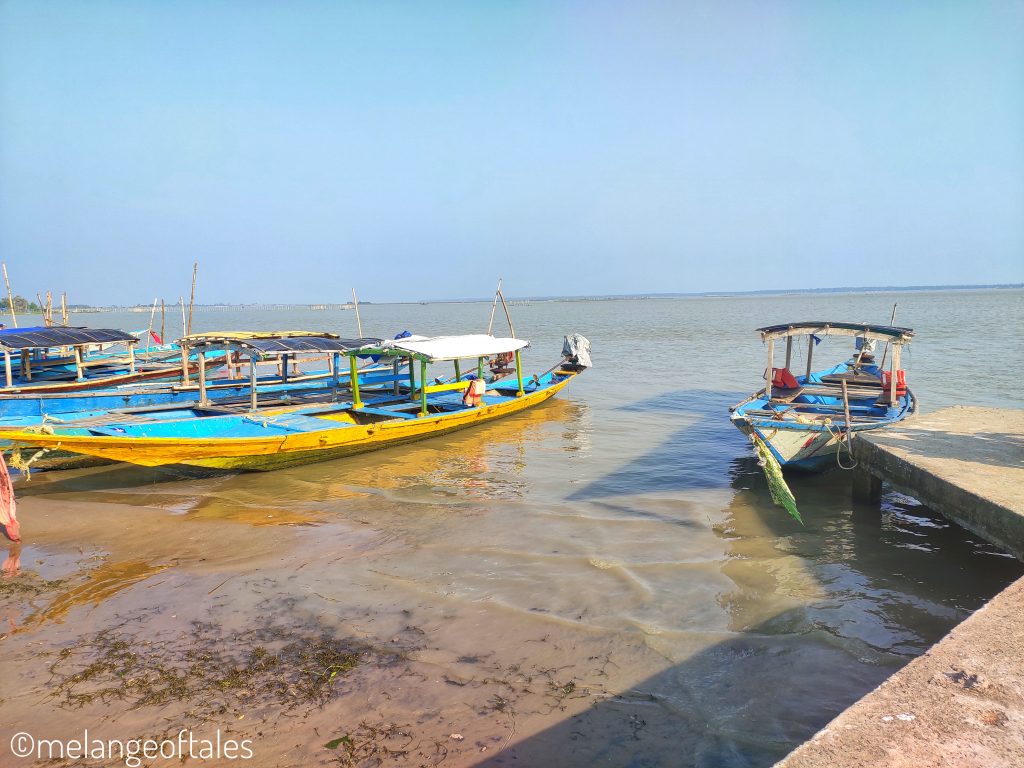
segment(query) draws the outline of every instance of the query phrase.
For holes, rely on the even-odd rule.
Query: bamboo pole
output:
[[[420,400],[421,404],[420,413],[420,417],[426,417],[428,412],[427,399],[427,363],[426,359],[421,359],[420,364]]]
[[[511,319],[509,311],[502,292],[499,290],[499,297],[501,301],[506,317],[509,327],[512,339],[516,337],[513,325]]]
[[[499,278],[492,304],[492,308],[488,328],[487,335],[492,335],[493,323],[494,316],[496,309],[499,294],[501,293],[502,278]]]
[[[198,371],[199,393],[199,403],[204,406],[208,404],[208,400],[206,388],[206,354],[205,349],[201,348],[198,354],[199,369]]]
[[[517,396],[522,397],[524,394],[524,386],[522,372],[521,351],[517,349],[515,352],[515,357],[517,380],[518,387]]]
[[[179,296],[179,302],[181,310],[182,324],[182,336],[184,337],[188,335],[186,322],[184,300],[183,302],[183,297]]]
[[[353,303],[357,321],[358,337],[363,339],[363,333],[361,323],[358,300],[355,288],[353,286],[352,291]]]
[[[6,264],[3,262],[2,267],[9,303],[9,308],[12,319],[12,323],[15,328],[17,328],[18,324],[14,305],[13,296],[7,271]]]
[[[189,307],[187,328],[185,334],[186,336],[191,334],[192,323],[195,294],[198,265],[195,261],[193,271],[191,293]]]
[[[353,396],[353,408],[362,408],[362,402],[360,397],[360,393],[356,359],[356,355],[353,354],[348,356],[350,365],[350,385]]]
[[[155,314],[157,302],[157,298],[154,298],[154,300],[151,312],[151,316],[148,331],[148,337],[146,341],[147,347],[147,356],[148,358],[149,349],[151,345],[152,341],[152,334],[155,318]]]
[[[166,343],[165,336],[165,303],[164,299],[161,299],[161,331],[160,336],[161,344]]]
[[[250,370],[249,374],[250,384],[250,407],[252,411],[257,411],[258,384],[255,352],[250,352]]]
[[[63,292],[61,298],[61,304],[62,324],[66,326],[68,323],[68,312],[66,298],[66,292]]]

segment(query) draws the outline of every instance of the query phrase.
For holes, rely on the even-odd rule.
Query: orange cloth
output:
[[[463,399],[463,403],[468,406],[478,406],[482,404],[482,398],[485,391],[485,382],[479,378],[471,381]]]
[[[10,476],[2,454],[0,454],[0,523],[5,529],[7,536],[13,541],[21,541],[19,526],[16,516],[16,504]]]

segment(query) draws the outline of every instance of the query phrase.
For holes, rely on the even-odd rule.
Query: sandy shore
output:
[[[369,589],[351,579],[370,575],[368,564],[397,546],[372,525],[340,523],[310,512],[287,515],[242,505],[218,515],[214,499],[183,512],[159,507],[159,491],[150,490],[134,505],[28,495],[20,506],[26,544],[7,548],[8,573],[0,584],[1,645],[5,663],[0,668],[0,723],[5,733],[28,732],[38,738],[73,739],[85,731],[100,739],[173,738],[184,728],[199,738],[251,739],[255,766],[408,764],[461,766],[501,760],[502,750],[582,711],[627,682],[601,637],[553,618],[547,631],[526,628],[499,605],[482,606],[473,614],[439,604],[412,584]],[[622,737],[642,726],[623,713]],[[65,764],[104,765],[105,761],[79,760]],[[645,672],[631,663],[630,680]],[[651,657],[647,672],[655,672],[659,659]]]

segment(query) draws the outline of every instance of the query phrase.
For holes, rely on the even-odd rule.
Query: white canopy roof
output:
[[[427,338],[417,337],[400,339],[386,342],[384,346],[425,357],[432,361],[487,357],[502,353],[514,352],[528,346],[529,342],[525,340],[512,338],[498,338],[488,335],[463,335],[459,336],[443,336]]]

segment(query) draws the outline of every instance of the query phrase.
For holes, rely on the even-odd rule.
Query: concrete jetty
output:
[[[854,475],[854,499],[860,502],[878,503],[881,493],[882,480],[918,499],[925,505],[1024,561],[1024,410],[971,407],[952,407],[907,420],[902,426],[861,434],[854,441],[854,455],[858,462]]]
[[[833,720],[825,728],[777,765],[781,768],[1017,768],[1024,765],[1024,601],[1023,578],[1011,585],[924,654]],[[973,532],[1024,560],[1024,411],[956,406],[906,421],[905,425],[856,437],[853,452],[859,463],[854,476],[854,497],[859,502],[878,503],[883,480]]]

